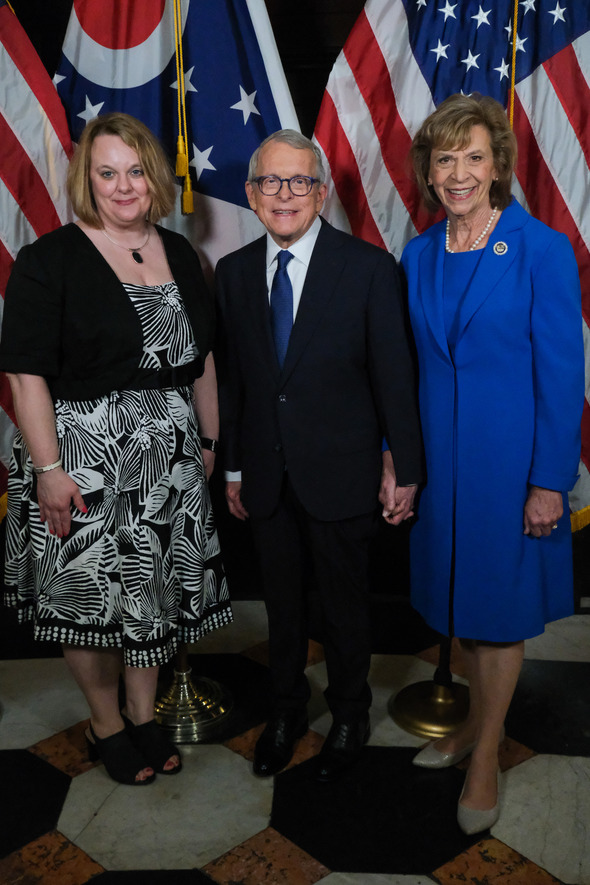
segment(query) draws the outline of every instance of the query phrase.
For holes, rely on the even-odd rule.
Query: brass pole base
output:
[[[233,709],[233,698],[225,688],[215,681],[206,677],[199,677],[194,683],[191,679],[191,667],[174,671],[174,680],[168,691],[155,703],[155,719],[173,741],[182,744],[205,742],[220,739],[227,724]]]
[[[469,689],[461,684],[453,683],[447,687],[429,681],[409,685],[391,698],[388,705],[389,713],[397,725],[412,734],[427,738],[438,738],[453,732],[466,719],[469,708]]]

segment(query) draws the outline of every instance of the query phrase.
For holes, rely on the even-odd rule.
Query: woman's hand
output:
[[[524,534],[528,534],[536,538],[549,535],[563,514],[563,500],[561,492],[535,486],[531,486],[524,509]]]
[[[215,453],[207,449],[202,450],[203,463],[207,480],[209,481],[213,472],[215,464]]]
[[[46,523],[50,533],[56,535],[61,538],[69,534],[71,522],[71,509],[72,505],[85,514],[87,510],[78,486],[64,470],[60,467],[37,476],[37,493],[40,510],[41,521]]]

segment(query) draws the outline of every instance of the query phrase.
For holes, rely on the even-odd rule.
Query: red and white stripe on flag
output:
[[[431,91],[410,47],[408,21],[402,0],[368,0],[330,74],[313,137],[324,154],[331,174],[324,214],[332,223],[391,251],[399,259],[406,242],[438,219],[424,213],[411,175],[408,154],[413,134],[435,106]],[[582,452],[579,481],[570,496],[573,529],[578,529],[590,523],[590,220],[587,208],[590,197],[590,128],[587,121],[590,104],[590,32],[585,33],[517,84],[514,124],[519,146],[519,161],[513,188],[517,197],[538,219],[567,234],[575,250],[580,272],[586,364],[586,397],[582,422]]]
[[[65,193],[65,178],[72,147],[64,111],[54,86],[25,32],[7,3],[0,0],[0,290],[3,299],[10,270],[19,248],[70,219]],[[7,472],[15,426],[15,420],[9,386],[5,375],[0,372],[0,519],[5,515]]]

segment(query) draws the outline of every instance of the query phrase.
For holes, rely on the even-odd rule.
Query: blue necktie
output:
[[[287,270],[288,263],[294,257],[289,251],[283,250],[278,253],[277,260],[278,266],[273,279],[270,298],[271,322],[276,352],[281,368],[284,362],[293,323],[293,288]]]

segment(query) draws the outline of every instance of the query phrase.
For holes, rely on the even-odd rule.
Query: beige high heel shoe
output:
[[[457,822],[462,831],[467,835],[472,835],[481,832],[490,828],[496,823],[500,815],[500,772],[498,769],[497,776],[497,786],[498,794],[496,803],[491,809],[470,809],[460,803],[463,796],[464,786],[460,796],[457,808]]]
[[[440,738],[427,744],[413,759],[412,763],[417,766],[429,769],[441,769],[449,767],[458,763],[468,756],[474,749],[476,745],[476,741],[470,743],[463,748],[453,753],[443,753],[436,749],[436,744]],[[504,740],[505,734],[504,726],[500,736],[500,743]]]

